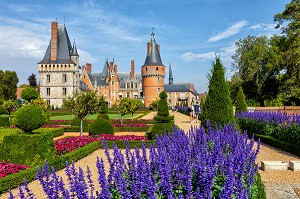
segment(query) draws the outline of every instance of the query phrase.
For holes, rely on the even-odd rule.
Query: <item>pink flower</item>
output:
[[[15,164],[4,162],[0,162],[0,178],[7,176],[5,175],[13,174],[19,172],[19,170],[24,170],[30,168],[30,166],[27,166],[19,164]]]

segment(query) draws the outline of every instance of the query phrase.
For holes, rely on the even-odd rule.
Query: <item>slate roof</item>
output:
[[[68,35],[67,30],[64,24],[58,24],[58,53],[57,60],[51,60],[51,39],[50,41],[46,52],[42,61],[37,64],[41,64],[58,63],[61,64],[74,64],[70,57],[70,54],[72,50],[72,46]]]
[[[103,79],[102,74],[103,73],[92,73],[92,74],[86,71],[87,76],[88,75],[92,85],[93,86],[95,85],[95,81],[97,82],[97,86],[107,86],[108,84],[106,83],[105,76]]]
[[[155,35],[152,31],[152,37],[150,43],[151,41],[151,48],[149,52],[149,54],[147,54],[144,65],[142,66],[149,66],[153,65],[164,66],[161,60],[160,54],[158,49],[158,45],[156,43],[154,36]]]
[[[74,42],[73,47],[70,54],[72,56],[79,56],[78,52],[77,51],[77,46],[76,48],[75,39]]]
[[[190,90],[190,84],[188,83],[179,83],[175,84],[165,84],[164,87],[164,91],[167,92],[193,92],[196,96],[197,94],[196,90],[195,92],[194,92]]]
[[[88,91],[89,90],[88,85],[84,82],[80,80],[79,85],[79,89],[84,91]]]
[[[120,88],[125,88],[125,82],[129,80],[130,80],[130,72],[120,72],[118,73],[118,77],[120,84]],[[142,77],[140,72],[135,72],[134,79],[134,80],[138,80],[136,81],[140,82],[142,81]]]

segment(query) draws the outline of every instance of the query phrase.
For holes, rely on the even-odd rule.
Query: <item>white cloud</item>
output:
[[[212,59],[214,56],[215,58],[215,56],[214,52],[210,52],[206,53],[196,54],[189,52],[188,52],[184,54],[179,56],[178,59],[180,59],[184,61],[192,61],[198,59]]]
[[[245,21],[240,21],[236,23],[223,32],[220,33],[208,39],[208,42],[213,42],[221,40],[232,36],[238,33],[243,27],[247,25],[247,22]]]
[[[96,58],[90,53],[86,51],[79,49],[78,48],[78,52],[81,66],[82,65],[85,65],[87,63],[94,63],[98,61],[98,59]]]

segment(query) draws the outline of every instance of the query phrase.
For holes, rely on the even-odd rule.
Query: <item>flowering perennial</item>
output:
[[[83,136],[71,137],[63,138],[54,142],[54,145],[56,149],[57,155],[62,155],[84,146],[92,142],[103,140],[103,139],[111,141],[118,141],[131,140],[129,141],[138,140],[145,141],[148,139],[144,136],[126,135],[119,136],[115,136],[110,134],[100,134],[102,135],[92,136]]]
[[[30,168],[30,166],[27,166],[19,164],[15,164],[4,162],[0,162],[0,178],[2,178],[6,176],[7,175],[16,173],[20,171],[20,170],[24,170]]]
[[[282,112],[269,112],[265,111],[249,112],[246,111],[238,113],[236,115],[237,118],[253,119],[257,121],[261,121],[266,123],[280,125],[289,125],[293,123],[296,124],[300,125],[300,115],[298,114],[293,114],[289,115],[285,114]]]
[[[184,131],[175,128],[172,135],[165,135],[156,139],[156,149],[152,145],[147,149],[144,142],[142,149],[130,150],[128,143],[124,154],[114,145],[113,156],[109,153],[109,149],[105,146],[105,152],[110,168],[105,172],[103,159],[97,158],[96,166],[98,170],[98,178],[97,183],[101,186],[100,190],[95,190],[95,182],[91,178],[91,172],[87,166],[86,175],[81,167],[76,169],[73,162],[71,165],[67,164],[65,171],[68,181],[64,183],[61,177],[57,176],[54,169],[50,169],[46,162],[43,169],[39,169],[37,176],[48,198],[89,198],[93,199],[97,198],[106,199],[115,198],[136,199],[149,198],[147,199],[166,198],[191,198],[195,199],[214,198],[237,198],[242,199],[249,198],[250,188],[254,181],[254,177],[259,167],[254,163],[259,149],[253,150],[254,139],[249,142],[246,134],[241,134],[232,126],[226,126],[222,129],[210,129],[206,133],[204,129],[194,129],[190,131],[188,136]]]
[[[146,127],[149,125],[141,123],[136,123],[122,124],[116,123],[112,125],[115,127]]]

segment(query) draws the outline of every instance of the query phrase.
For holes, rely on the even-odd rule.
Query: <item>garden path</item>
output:
[[[300,172],[285,171],[283,172],[265,172],[260,169],[259,171],[262,177],[262,180],[266,188],[267,199],[284,199],[282,198],[296,199],[298,198],[293,190],[300,190]],[[264,144],[261,144],[260,152],[257,158],[257,162],[260,167],[260,162],[264,160],[278,160],[285,161],[296,160],[300,160],[300,157],[295,156],[291,154]],[[105,169],[108,170],[109,166],[108,166],[106,157],[103,148],[95,151],[86,157],[76,162],[75,163],[75,167],[82,167],[85,171],[88,164],[93,175],[93,179],[96,183],[97,179],[96,157],[103,158],[105,164]],[[192,125],[198,127],[201,125],[198,123],[191,123],[189,116],[176,112],[172,113],[175,118],[175,124],[179,126],[182,129],[187,132]],[[28,184],[30,189],[35,194],[36,198],[41,199],[46,198],[38,181],[36,180]],[[143,119],[152,119],[157,112],[152,112],[142,118]],[[66,175],[64,174],[64,170],[61,170],[56,173],[60,176],[66,181]],[[8,198],[8,193],[0,195],[0,199]],[[15,196],[18,191],[17,189],[12,190]]]

